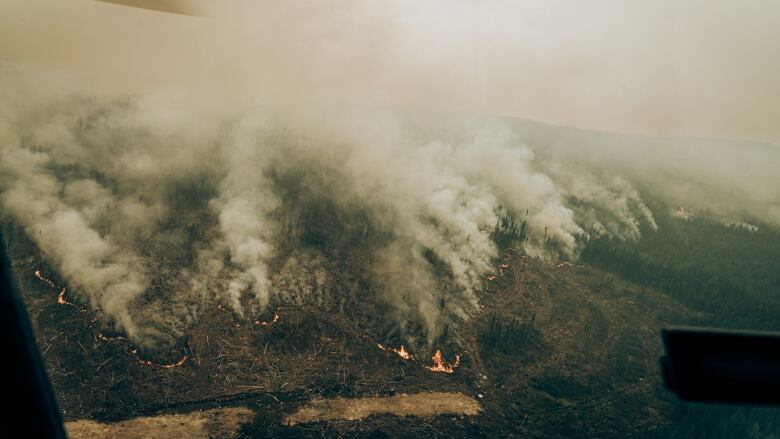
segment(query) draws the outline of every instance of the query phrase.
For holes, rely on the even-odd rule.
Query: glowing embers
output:
[[[425,368],[433,372],[452,373],[460,364],[461,359],[460,355],[456,355],[454,363],[447,363],[444,359],[442,353],[438,349],[432,358],[433,364],[432,366],[422,366]]]
[[[159,367],[165,369],[171,369],[179,367],[185,364],[191,356],[188,354],[184,355],[182,358],[175,362],[166,364],[161,364],[148,360],[144,360],[139,357],[138,349],[131,344],[125,337],[118,335],[106,335],[98,331],[97,338],[107,343],[114,340],[122,342],[128,343],[127,350],[130,354],[134,356],[139,364],[147,366]],[[78,306],[65,298],[66,288],[60,288],[50,279],[42,275],[41,270],[34,271],[35,278],[45,283],[51,288],[60,290],[57,299],[58,304],[63,305]],[[97,318],[93,318],[90,327],[97,323]],[[82,308],[82,312],[87,311]]]
[[[432,358],[433,365],[429,366],[425,365],[421,366],[432,372],[449,373],[453,373],[457,367],[459,367],[461,359],[461,355],[456,355],[454,362],[448,363],[445,361],[441,350],[437,350]],[[398,349],[386,347],[384,345],[377,343],[377,347],[383,351],[392,352],[396,354],[404,360],[415,361],[415,356],[405,349],[404,345],[401,345]]]
[[[45,283],[49,286],[54,289],[60,289],[57,299],[57,303],[61,305],[66,305],[75,306],[77,305],[71,302],[66,299],[65,294],[67,290],[66,288],[60,288],[51,280],[47,278],[42,275],[40,270],[36,270],[34,275],[37,279]]]
[[[145,366],[158,367],[165,369],[171,369],[179,367],[185,364],[190,357],[190,354],[185,354],[182,358],[175,362],[171,363],[164,363],[162,364],[140,358],[137,348],[128,342],[128,340],[124,337],[119,335],[113,336],[108,336],[98,331],[97,337],[101,340],[107,343],[114,340],[128,343],[127,350],[129,353],[136,357],[136,361],[141,365]]]
[[[98,331],[97,335],[100,340],[108,342],[112,340],[126,341],[126,338],[125,338],[121,336],[107,336]]]
[[[262,320],[256,320],[252,323],[257,326],[271,326],[279,322],[280,318],[279,312],[274,312],[273,317],[269,320],[266,321]],[[216,308],[227,313],[231,313],[238,319],[239,317],[234,313],[226,308],[223,304],[219,303]],[[241,327],[241,322],[234,324],[238,327]]]
[[[162,368],[166,369],[170,369],[182,366],[183,365],[187,362],[189,358],[189,354],[187,354],[179,360],[173,363],[161,365]]]
[[[489,282],[497,280],[500,277],[504,277],[507,273],[512,268],[511,261],[512,263],[512,258],[510,254],[506,254],[500,264],[497,265],[495,269],[489,274],[484,279]]]
[[[48,284],[51,287],[56,289],[57,287],[50,279],[43,277],[40,270],[36,271],[35,270],[34,276],[41,281]]]
[[[278,322],[280,318],[280,316],[275,312],[273,317],[272,320],[268,321],[264,321],[258,320],[254,322],[255,325],[262,326],[270,326]]]
[[[187,354],[179,360],[173,363],[165,364],[161,364],[155,363],[149,360],[138,359],[139,364],[147,366],[153,366],[160,367],[164,369],[171,369],[179,367],[183,365],[187,362],[191,355]]]
[[[377,345],[381,350],[393,352],[403,359],[408,360],[414,360],[414,356],[406,350],[404,345],[401,345],[399,349],[391,348],[387,348],[381,344],[377,343]]]

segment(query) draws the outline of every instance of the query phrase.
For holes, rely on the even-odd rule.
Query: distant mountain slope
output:
[[[645,230],[638,241],[633,242],[603,237],[588,242],[582,253],[583,260],[636,282],[661,289],[692,308],[710,313],[707,323],[711,325],[749,329],[780,330],[780,229],[772,225],[756,221],[752,224],[729,224],[704,211],[687,218],[679,218],[663,208],[656,208],[654,216],[658,225],[658,231]]]

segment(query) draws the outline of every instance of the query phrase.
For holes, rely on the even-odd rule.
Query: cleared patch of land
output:
[[[451,392],[425,392],[414,394],[399,394],[388,397],[317,399],[285,418],[285,424],[292,425],[302,423],[340,419],[345,420],[355,420],[362,419],[375,414],[388,414],[400,416],[432,416],[444,414],[459,414],[471,416],[475,415],[482,409],[476,400],[461,393]]]
[[[173,414],[148,417],[140,417],[114,423],[102,423],[89,420],[82,420],[67,422],[66,427],[68,437],[72,439],[82,439],[115,438],[120,439],[129,438],[152,437],[160,439],[180,439],[184,438],[195,439],[207,439],[213,437],[234,437],[237,433],[241,426],[251,421],[255,415],[251,409],[244,407],[228,408],[200,411],[183,414]]]

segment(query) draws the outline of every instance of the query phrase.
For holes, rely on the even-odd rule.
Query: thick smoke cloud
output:
[[[241,120],[228,135],[223,148],[226,173],[219,185],[219,196],[210,202],[210,206],[218,215],[220,228],[230,255],[230,261],[236,268],[238,272],[228,284],[228,292],[232,306],[239,314],[243,314],[240,299],[243,292],[251,290],[260,308],[265,308],[269,302],[269,276],[266,262],[273,256],[273,228],[270,224],[270,215],[279,204],[277,197],[271,190],[271,183],[266,179],[267,167],[271,164],[270,150],[257,143],[266,137],[263,126],[253,126],[252,122]]]
[[[589,131],[572,128],[554,127],[528,122],[516,122],[514,127],[527,143],[538,147],[540,165],[549,172],[563,177],[566,172],[574,172],[562,186],[575,198],[589,201],[595,196],[612,198],[614,202],[630,205],[642,210],[638,203],[636,191],[642,191],[670,205],[696,211],[709,211],[727,219],[756,221],[777,224],[780,219],[780,174],[776,173],[780,160],[780,146],[766,143],[709,139],[664,138]],[[592,191],[593,186],[582,181],[588,173],[601,176],[599,181],[611,194],[599,194]],[[619,209],[616,205],[608,210],[617,213]],[[647,211],[640,216],[650,219]],[[625,217],[619,221],[627,224]]]
[[[206,104],[155,94],[107,98],[65,93],[60,85],[50,88],[5,71],[0,93],[0,210],[4,219],[21,225],[78,296],[105,317],[105,323],[125,332],[132,340],[149,348],[166,347],[218,302],[228,304],[241,318],[254,319],[278,304],[290,303],[323,306],[348,303],[339,297],[337,263],[358,258],[367,270],[369,302],[388,310],[386,318],[410,344],[430,344],[478,310],[478,293],[499,254],[491,235],[503,211],[527,224],[526,252],[544,258],[576,259],[580,238],[599,233],[636,240],[645,228],[657,227],[645,197],[734,216],[778,223],[780,200],[771,162],[777,164],[778,149],[747,144],[740,149],[718,142],[657,140],[559,129],[520,121],[456,117],[427,117],[371,107],[312,107],[295,111]],[[704,162],[692,158],[713,151],[724,155]]]

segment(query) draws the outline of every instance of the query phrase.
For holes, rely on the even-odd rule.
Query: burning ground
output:
[[[657,184],[651,176],[624,163],[626,152],[610,147],[624,138],[591,147],[611,160],[587,161],[566,130],[539,130],[517,121],[423,117],[375,109],[329,111],[318,107],[292,112],[242,108],[223,110],[168,101],[152,94],[112,98],[37,93],[5,87],[1,89],[0,150],[0,213],[22,229],[52,265],[43,275],[58,273],[71,301],[88,307],[105,330],[120,334],[149,355],[163,355],[182,342],[191,327],[220,305],[245,323],[266,318],[279,306],[306,305],[371,318],[384,327],[382,341],[429,358],[439,349],[449,355],[442,343],[464,344],[463,326],[479,309],[484,278],[495,275],[495,261],[504,247],[522,247],[527,254],[547,260],[575,261],[584,241],[601,235],[633,241],[658,226],[645,201],[649,197],[685,202],[691,208],[708,207],[705,193],[719,189],[720,179],[696,169],[683,169]],[[773,220],[776,193],[751,190],[751,181],[727,192],[743,202],[734,219],[743,214]],[[659,162],[647,167],[663,171],[669,163]],[[744,174],[737,159],[733,174]],[[645,152],[646,144],[627,148]],[[754,155],[772,154],[754,147]]]
[[[183,342],[170,353],[171,361],[187,356],[177,368],[141,362],[126,339],[103,336],[90,308],[79,305],[58,304],[61,281],[30,240],[12,226],[4,228],[13,236],[9,246],[61,408],[67,421],[89,419],[109,424],[142,416],[186,414],[226,406],[250,409],[253,414],[240,431],[251,436],[318,436],[322,434],[349,436],[383,432],[391,436],[426,434],[432,436],[512,434],[521,436],[622,435],[648,431],[664,423],[664,412],[670,408],[657,379],[658,329],[661,324],[694,319],[697,315],[654,290],[638,287],[586,266],[547,262],[509,250],[496,263],[496,277],[486,278],[480,296],[481,309],[462,331],[463,344],[442,345],[442,368],[452,367],[452,373],[430,371],[436,365],[427,353],[406,351],[382,338],[386,334],[375,318],[347,312],[324,312],[319,308],[303,305],[279,306],[275,323],[271,312],[264,324],[247,323],[225,307],[216,307],[188,330]],[[396,410],[382,398],[404,395],[425,395],[428,391],[452,396],[454,406],[467,397],[480,409],[437,416],[421,410],[418,416],[409,416],[410,409]],[[326,407],[356,398],[373,398],[367,419],[341,419]],[[49,275],[55,287],[35,276],[36,270]],[[311,413],[310,403],[321,416],[295,417],[297,413]]]
[[[65,417],[71,421],[94,420],[94,427],[141,416],[149,422],[224,406],[248,408],[255,414],[242,431],[257,436],[331,433],[345,435],[384,431],[392,435],[444,435],[515,433],[522,436],[621,435],[652,430],[665,422],[668,406],[656,380],[657,332],[662,323],[696,321],[698,315],[656,291],[624,282],[578,262],[583,246],[598,239],[632,242],[658,229],[658,217],[646,204],[685,206],[694,215],[707,208],[724,220],[776,221],[777,192],[753,189],[775,170],[760,166],[748,179],[724,190],[721,175],[665,156],[638,169],[627,157],[656,150],[650,141],[541,128],[530,123],[495,120],[432,120],[375,110],[323,113],[321,108],[285,113],[194,109],[144,96],[108,99],[73,96],[39,99],[4,87],[0,139],[0,211],[10,250]],[[740,176],[754,161],[733,159],[724,170]],[[752,144],[752,157],[776,157],[776,151]],[[733,208],[715,203],[713,194],[736,198]],[[734,155],[736,149],[710,142],[704,146]],[[589,142],[595,158],[582,154],[578,142]],[[700,152],[703,146],[695,142],[680,147],[689,153]]]

